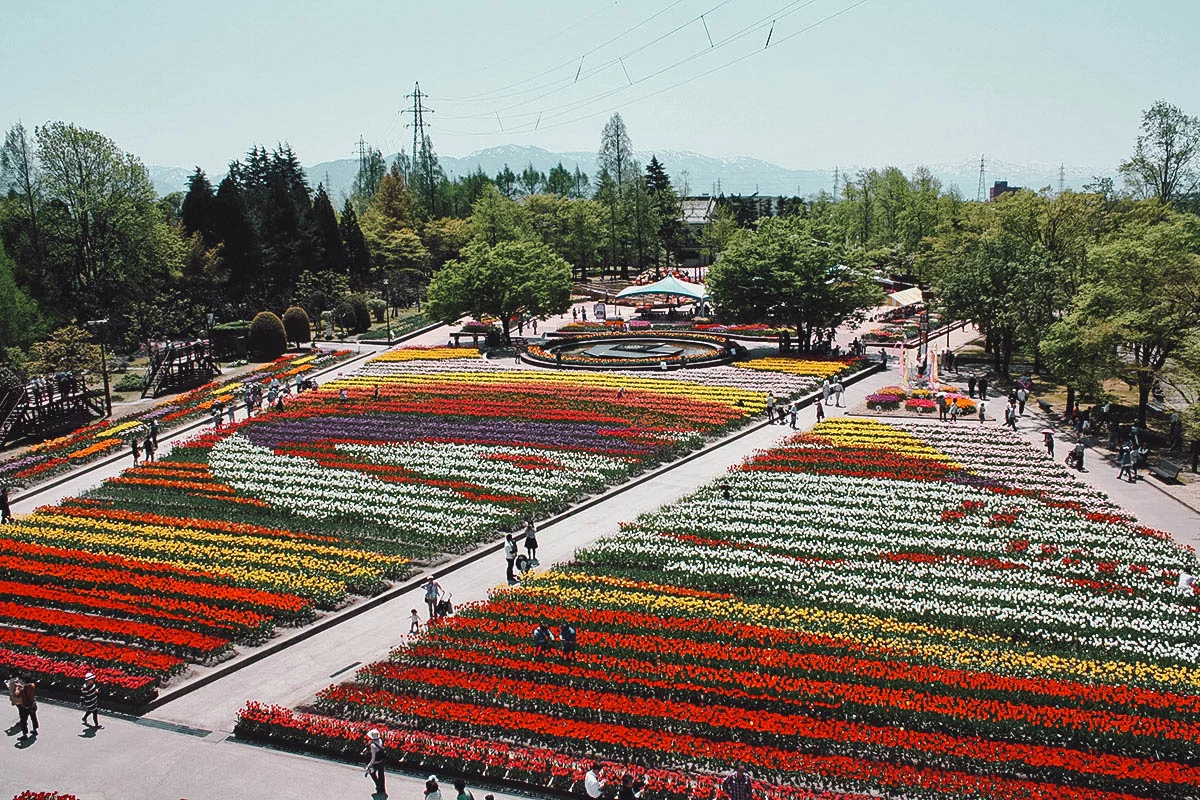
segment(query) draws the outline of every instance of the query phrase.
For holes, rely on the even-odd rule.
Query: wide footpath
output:
[[[193,800],[240,798],[346,798],[371,796],[371,784],[357,766],[259,748],[230,738],[236,713],[247,699],[288,706],[299,705],[336,680],[349,678],[356,667],[382,658],[407,636],[409,609],[425,607],[415,587],[327,629],[177,697],[173,696],[189,687],[186,681],[163,692],[165,702],[141,719],[104,717],[105,729],[85,736],[77,709],[50,703],[41,705],[42,734],[32,745],[20,746],[11,730],[9,742],[19,747],[0,762],[0,799],[26,789],[67,791],[85,800],[116,798],[187,798]],[[687,460],[615,487],[578,510],[541,526],[539,555],[546,566],[569,560],[577,549],[618,530],[618,523],[677,499],[725,473],[730,465],[791,435],[790,429],[758,422]],[[1197,528],[1195,514],[1145,486],[1123,488],[1096,483],[1150,526],[1169,531],[1180,541],[1193,541]],[[503,555],[490,551],[472,562],[473,553],[434,568],[442,585],[458,604],[485,599],[489,589],[504,583]],[[895,370],[872,375],[849,388],[845,403],[853,408],[869,393],[896,380]],[[419,797],[426,775],[389,777],[390,796]],[[115,470],[80,476],[80,485],[63,484],[63,495],[74,494],[96,484]],[[422,336],[410,343],[445,344],[445,329]],[[815,410],[809,407],[800,414],[803,429],[815,424]],[[1021,427],[1032,436],[1041,424],[1028,417]],[[1107,469],[1083,474],[1085,480],[1106,478]],[[955,347],[975,334],[959,332],[952,343]],[[207,673],[196,669],[189,680],[201,681]],[[830,417],[846,411],[827,405]],[[474,787],[478,799],[492,789]],[[38,505],[56,499],[43,495]],[[448,792],[450,776],[441,776]]]

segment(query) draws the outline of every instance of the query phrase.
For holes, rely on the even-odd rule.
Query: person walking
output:
[[[93,721],[89,727],[96,729],[104,728],[98,721],[99,688],[95,681],[95,673],[87,672],[80,690],[80,700],[83,711],[82,723],[86,726],[88,725],[88,717],[91,716]]]
[[[20,685],[21,702],[18,707],[19,721],[22,731],[21,741],[31,738],[36,738],[38,734],[39,724],[37,716],[36,683],[27,677],[19,679]],[[29,726],[32,722],[32,736]]]
[[[504,552],[507,566],[506,571],[507,582],[511,585],[519,582],[514,573],[514,567],[517,554],[517,545],[512,532],[508,532],[505,537]]]
[[[542,658],[551,645],[554,637],[552,631],[543,621],[536,626],[532,636],[535,649],[535,659]]]
[[[382,739],[382,733],[376,729],[372,729],[367,732],[368,743],[360,755],[369,756],[364,775],[371,778],[373,782],[378,795],[387,796],[385,785],[385,773],[386,751]]]
[[[593,800],[598,800],[607,784],[607,781],[600,779],[598,772],[598,765],[596,761],[592,760],[589,765],[584,777],[584,785],[585,793]]]
[[[754,800],[755,796],[751,781],[743,763],[738,761],[734,772],[727,776],[722,785],[722,789],[730,800]]]
[[[0,487],[0,524],[6,524],[10,522],[12,518],[9,495],[9,490],[6,485],[5,487]]]
[[[968,383],[969,397],[974,398],[976,389],[976,379],[973,375],[968,378]]]
[[[1132,475],[1132,459],[1131,448],[1127,445],[1122,445],[1118,460],[1119,468],[1118,475],[1118,479],[1126,478]]]
[[[815,403],[816,409],[816,419],[817,423],[822,422],[825,418],[824,405],[820,402]]]
[[[525,521],[524,540],[527,556],[531,565],[537,565],[538,563],[536,556],[538,545],[538,541],[536,535],[536,529],[531,518],[526,517]]]
[[[421,588],[424,590],[424,599],[428,609],[430,621],[434,619],[436,615],[436,608],[437,602],[441,593],[441,587],[431,574]]]
[[[561,642],[562,656],[564,660],[570,661],[574,661],[577,648],[577,630],[569,623],[565,622],[560,625],[559,637]]]

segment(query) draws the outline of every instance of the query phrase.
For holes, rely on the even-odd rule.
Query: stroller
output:
[[[454,614],[454,606],[452,602],[452,594],[445,596],[438,600],[435,607],[435,614],[438,619],[444,619]]]

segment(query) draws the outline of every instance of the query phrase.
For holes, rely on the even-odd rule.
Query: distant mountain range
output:
[[[687,151],[659,150],[634,152],[643,165],[655,154],[678,187],[685,179],[691,195],[715,194],[807,196],[834,189],[834,169],[791,169],[750,157],[717,158]],[[595,152],[552,152],[533,146],[504,145],[477,151],[465,157],[440,156],[441,166],[449,177],[465,175],[479,168],[492,177],[506,165],[516,172],[531,164],[544,174],[560,162],[569,172],[577,167],[594,179],[596,171]],[[1031,188],[1058,187],[1060,165],[1047,163],[1013,163],[988,159],[985,166],[986,187],[999,180],[1017,186]],[[349,195],[358,166],[357,159],[340,159],[305,167],[311,186],[324,183],[333,198]],[[979,175],[979,160],[969,159],[950,163],[925,165],[946,187],[957,185],[965,199],[975,199]],[[150,176],[159,195],[186,190],[189,170],[177,167],[149,166]],[[1074,165],[1063,167],[1064,187],[1079,190],[1096,175],[1114,177],[1114,169]],[[842,166],[841,173],[854,175],[858,167]],[[898,165],[909,175],[917,164]],[[223,176],[209,176],[215,186]]]

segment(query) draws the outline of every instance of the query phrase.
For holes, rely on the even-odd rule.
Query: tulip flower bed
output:
[[[819,380],[846,374],[865,365],[865,360],[857,357],[828,358],[808,357],[767,357],[739,363],[735,366],[741,369],[776,372],[813,377]]]
[[[118,418],[102,420],[83,427],[67,435],[36,444],[24,450],[21,455],[0,463],[0,483],[10,481],[22,486],[30,486],[65,471],[126,448],[124,437],[134,433],[144,434],[149,421],[158,420],[160,435],[191,419],[208,414],[215,400],[227,401],[233,398],[235,389],[248,382],[267,383],[274,379],[285,380],[295,375],[322,369],[353,354],[347,350],[318,352],[286,355],[265,366],[233,380],[218,380],[163,401],[151,408]]]
[[[359,595],[372,595],[413,571],[413,562],[464,551],[519,525],[523,516],[543,517],[630,475],[689,452],[711,435],[733,429],[764,408],[761,391],[653,378],[502,369],[455,348],[410,348],[378,356],[367,373],[348,376],[292,399],[282,410],[203,432],[175,446],[169,456],[128,469],[85,496],[40,509],[0,529],[0,666],[32,671],[49,692],[73,693],[87,667],[97,672],[105,698],[140,704],[190,664],[210,664],[229,657],[237,644],[261,644],[281,625],[301,625]]]
[[[344,757],[356,755],[367,727],[382,727],[405,762],[431,771],[449,769],[543,787],[568,788],[579,780],[579,759],[593,753],[622,770],[629,764],[651,765],[664,776],[691,775],[691,785],[669,777],[648,786],[648,798],[708,797],[717,775],[739,760],[747,763],[768,799],[806,791],[877,793],[908,798],[1060,798],[1111,800],[1189,797],[1200,782],[1200,650],[1200,597],[1175,590],[1180,572],[1200,570],[1195,554],[1136,522],[1031,446],[999,430],[838,419],[752,458],[686,499],[642,517],[578,555],[573,564],[492,594],[354,677],[319,694],[311,714],[251,705],[242,712],[237,735]],[[535,652],[530,629],[542,621],[578,628],[579,655]]]

